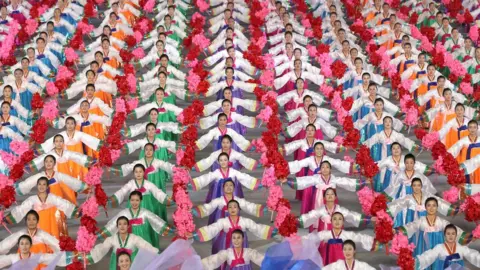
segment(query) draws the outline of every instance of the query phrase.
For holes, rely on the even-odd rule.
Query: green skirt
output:
[[[165,171],[161,170],[155,173],[150,173],[148,176],[148,180],[164,192],[166,193],[166,183],[168,179],[169,181],[169,175]],[[164,204],[159,204],[158,207],[159,212],[157,213],[156,214],[165,221],[167,221],[167,216],[166,205]]]
[[[169,122],[177,122],[177,120],[176,116],[173,112],[167,111],[169,112],[163,113],[158,115],[158,119],[157,121],[162,123]],[[161,139],[167,141],[173,141],[177,142],[178,140],[178,135],[171,132],[163,131],[162,130],[161,134],[156,135],[156,138]],[[168,98],[173,97],[174,99],[174,96],[173,95]]]

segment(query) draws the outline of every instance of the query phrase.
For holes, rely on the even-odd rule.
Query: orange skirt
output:
[[[46,244],[42,243],[32,244],[30,251],[35,254],[45,254],[50,253],[50,254],[54,253],[52,249],[49,248]],[[39,270],[43,269],[47,267],[47,265],[43,264],[39,264],[35,270]]]
[[[464,130],[460,131],[460,133],[455,129],[451,128],[453,129],[450,129],[445,138],[445,140],[444,144],[445,144],[447,150],[457,142],[464,137],[468,135],[468,130]]]
[[[55,207],[50,207],[52,208],[45,209],[38,212],[40,218],[39,220],[38,227],[46,232],[59,239],[59,237],[64,235],[68,235],[68,231],[64,214]]]
[[[465,162],[465,161],[473,158],[480,154],[480,147],[476,147],[472,146],[471,148],[469,147],[464,147],[461,151],[456,160],[460,163],[458,164]],[[474,184],[480,184],[480,170],[478,169],[471,173],[472,174],[466,176],[467,178],[467,183]]]
[[[446,123],[452,119],[455,118],[455,113],[451,113],[447,114],[443,113],[437,113],[436,117],[431,121],[431,126],[432,132],[439,131],[444,125]]]
[[[74,191],[67,185],[63,183],[58,183],[53,186],[57,186],[60,188],[61,192],[62,195],[57,195],[64,199],[69,201],[73,204],[77,205],[77,203],[76,199],[77,195],[75,191]],[[78,171],[80,171],[76,168],[72,168],[69,164],[70,160],[69,162],[59,163],[57,163],[57,171],[75,178],[78,178]],[[80,167],[77,163],[71,162],[77,166],[75,167]],[[87,168],[81,167],[82,168],[86,169]],[[79,179],[82,180],[82,178]]]
[[[94,127],[92,123],[91,125],[82,127],[77,125],[76,129],[94,137],[97,138],[97,132]],[[98,152],[92,149],[87,146],[82,144],[82,149],[84,153],[92,158],[97,158],[98,160]]]
[[[84,167],[79,165],[71,160],[64,164],[67,164],[69,173],[72,177],[78,178],[83,180],[88,171],[88,169]],[[67,145],[67,150],[68,150],[84,154],[83,145],[81,142],[74,145]]]

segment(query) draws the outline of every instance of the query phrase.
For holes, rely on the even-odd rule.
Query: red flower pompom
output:
[[[119,53],[120,57],[121,57],[123,62],[129,63],[133,57],[133,54],[130,52],[124,49],[121,49]]]
[[[129,48],[131,48],[135,46],[137,42],[134,36],[130,35],[127,35],[125,39],[125,42]]]
[[[422,140],[423,138],[427,133],[424,129],[416,128],[414,131],[415,135],[417,139]]]
[[[296,217],[292,214],[288,214],[285,218],[282,224],[280,225],[279,230],[280,235],[285,236],[283,237],[288,237],[296,233],[297,233],[297,222]]]
[[[61,251],[67,251],[72,252],[76,250],[76,242],[71,237],[67,236],[60,236],[59,245]]]
[[[381,194],[377,196],[376,196],[373,203],[372,204],[370,210],[370,214],[371,212],[372,216],[376,216],[377,212],[382,211],[386,211],[387,207],[387,200],[385,196],[386,195]]]
[[[427,37],[430,42],[433,42],[436,34],[435,31],[436,30],[432,27],[426,26],[422,26],[420,29],[421,34]]]
[[[393,223],[385,219],[378,219],[374,229],[375,233],[375,239],[381,243],[386,244],[392,240],[394,236],[393,229]]]
[[[415,260],[412,255],[412,251],[410,249],[406,248],[400,248],[400,251],[397,260],[397,265],[399,266],[401,270],[414,270],[415,262]]]
[[[80,261],[76,261],[72,263],[67,266],[66,265],[66,270],[83,270],[85,269],[83,263],[79,262]]]
[[[21,155],[20,159],[20,163],[22,164],[26,164],[33,160],[34,156],[34,152],[33,150],[29,150],[25,152]]]
[[[348,67],[342,62],[338,60],[335,60],[331,66],[332,74],[335,78],[339,79],[343,77]]]
[[[346,111],[350,111],[352,107],[353,103],[354,102],[353,97],[349,96],[351,97],[345,98],[347,99],[342,100],[342,106]]]
[[[358,143],[360,139],[360,132],[356,129],[351,129],[351,130],[347,132],[345,137],[343,141],[343,146],[355,149],[358,147]]]
[[[480,219],[480,206],[472,196],[468,196],[462,206],[462,209],[465,214],[465,219],[469,222],[478,222]]]
[[[101,185],[101,184],[95,186],[95,196],[96,202],[100,205],[104,207],[106,206],[107,202],[108,199],[106,194]]]
[[[16,203],[15,193],[16,195],[15,188],[12,186],[5,186],[4,188],[0,190],[0,205],[4,207],[6,209],[10,207],[15,201]]]
[[[48,126],[46,122],[45,118],[41,117],[36,121],[35,122],[32,128],[32,131],[31,138],[35,143],[39,144],[43,143],[45,139],[45,135],[48,130]]]
[[[31,106],[33,110],[40,109],[42,109],[44,105],[43,99],[41,97],[39,93],[35,93],[32,98],[31,102]]]
[[[111,156],[110,150],[105,146],[103,146],[100,148],[99,155],[99,163],[102,167],[103,166],[111,167],[113,163]]]
[[[83,215],[81,218],[81,226],[85,226],[88,232],[95,234],[97,230],[97,226],[96,228],[97,223],[96,220],[89,216]]]

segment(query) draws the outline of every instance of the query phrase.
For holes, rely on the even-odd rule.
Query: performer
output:
[[[343,244],[343,250],[344,260],[339,260],[334,263],[328,265],[321,269],[330,270],[374,270],[375,268],[371,266],[364,262],[359,261],[355,259],[356,247],[355,243],[350,240],[346,240]]]
[[[465,112],[465,107],[460,103],[455,104],[455,117],[444,124],[443,126],[438,132],[440,140],[444,143],[447,149],[451,147],[460,140],[467,135],[468,124],[470,120],[464,116]]]
[[[424,252],[416,257],[416,269],[424,269],[428,268],[441,270],[446,269],[454,264],[464,266],[464,260],[466,260],[476,267],[480,267],[480,256],[479,252],[466,246],[457,244],[457,227],[452,224],[448,224],[443,231],[445,240],[444,243],[438,244],[433,248]]]
[[[202,260],[202,266],[207,270],[212,270],[217,268],[223,265],[226,266],[222,269],[235,270],[247,270],[252,269],[251,262],[254,262],[256,265],[261,266],[263,261],[264,255],[254,249],[244,248],[244,232],[240,229],[235,229],[231,234],[233,248],[229,248],[225,250],[222,250],[216,254],[207,257]]]
[[[451,147],[447,150],[461,163],[476,157],[480,151],[479,152],[480,138],[478,135],[478,123],[474,120],[470,120],[468,123],[468,136],[466,136],[461,139]],[[480,173],[473,173],[473,175],[469,175],[467,178],[470,183],[479,184],[480,182]]]

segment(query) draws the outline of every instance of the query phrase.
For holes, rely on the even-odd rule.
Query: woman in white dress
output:
[[[340,260],[334,263],[327,265],[321,269],[328,270],[375,270],[375,268],[371,266],[364,262],[359,261],[355,259],[356,248],[356,244],[351,240],[346,240],[343,244],[343,253],[345,258],[344,260]]]

